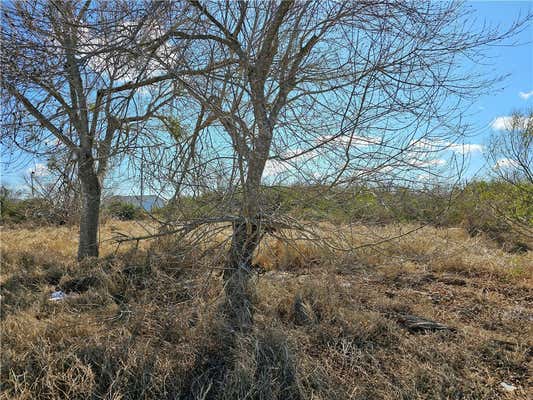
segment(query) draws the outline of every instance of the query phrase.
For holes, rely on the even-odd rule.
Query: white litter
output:
[[[51,301],[56,301],[63,300],[67,295],[62,291],[54,291],[51,295],[49,299]]]
[[[517,387],[511,384],[509,384],[505,382],[501,382],[500,385],[504,390],[508,392],[512,392],[516,390],[517,388]]]

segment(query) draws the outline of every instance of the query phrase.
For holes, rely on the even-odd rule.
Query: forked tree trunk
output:
[[[226,295],[225,304],[225,311],[228,323],[232,329],[241,331],[249,329],[252,325],[253,317],[253,288],[250,281],[251,275],[252,258],[259,241],[260,237],[259,221],[247,222],[243,218],[233,223],[233,234],[230,252],[224,275],[225,291]]]
[[[78,254],[78,261],[90,257],[98,257],[99,252],[98,245],[99,212],[100,210],[101,192],[100,183],[94,168],[94,162],[91,156],[80,162],[79,169],[79,177],[81,185],[81,196],[82,204],[81,208],[79,241]]]
[[[250,160],[248,167],[248,174],[244,192],[240,219],[234,222],[231,246],[228,262],[224,271],[225,293],[225,311],[228,322],[234,330],[247,331],[253,324],[253,310],[254,288],[251,281],[252,267],[252,258],[262,236],[261,225],[260,199],[261,193],[261,178],[268,154],[268,143],[261,142],[257,147],[261,150],[258,155]]]

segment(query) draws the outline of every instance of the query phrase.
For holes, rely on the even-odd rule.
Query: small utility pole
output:
[[[140,203],[141,207],[145,212],[146,210],[143,200],[144,184],[143,176],[144,164],[144,155],[142,155],[141,158],[140,178]]]
[[[35,197],[34,192],[34,177],[35,171],[33,170],[30,175],[31,189],[32,198]]]

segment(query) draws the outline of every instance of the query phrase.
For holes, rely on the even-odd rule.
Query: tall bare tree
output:
[[[506,225],[507,229],[521,233],[525,237],[533,237],[533,111],[526,112],[516,111],[510,116],[504,117],[499,121],[501,125],[492,135],[485,151],[486,160],[490,165],[494,174],[498,180],[509,184],[489,205],[491,211]]]
[[[492,136],[486,152],[487,158],[493,169],[499,177],[508,182],[515,184],[526,183],[533,184],[533,111],[525,112],[517,112],[508,117],[502,117],[501,123],[503,129],[496,131]]]
[[[2,3],[1,57],[2,79],[2,142],[43,157],[65,152],[77,165],[77,173],[81,186],[82,201],[78,258],[98,256],[98,224],[102,185],[112,157],[130,146],[136,139],[132,126],[152,116],[169,101],[172,93],[160,86],[155,90],[139,93],[138,89],[150,83],[164,81],[164,77],[155,78],[148,59],[142,56],[137,45],[145,39],[143,27],[147,22],[152,7],[158,7],[149,3],[145,9],[140,2],[133,7],[124,2],[74,1],[50,1],[33,0],[22,2]]]
[[[160,40],[171,53],[174,41],[185,39],[192,41],[189,58],[206,65],[218,64],[219,68],[195,77],[172,76],[199,106],[204,114],[216,118],[216,122],[199,134],[209,159],[222,163],[228,192],[236,194],[229,200],[238,203],[237,214],[218,218],[233,223],[233,233],[225,273],[229,318],[235,328],[248,327],[252,320],[250,276],[251,261],[262,235],[276,228],[265,202],[264,184],[284,177],[286,183],[302,177],[327,186],[377,182],[385,175],[390,179],[416,184],[445,162],[435,156],[443,151],[457,151],[457,142],[465,132],[462,119],[464,104],[489,87],[494,80],[468,74],[460,63],[483,60],[483,46],[504,40],[523,27],[523,21],[518,22],[504,33],[489,29],[472,33],[470,14],[463,4],[435,2],[430,3],[385,1],[317,1],[313,2],[277,1],[225,2],[191,0],[185,3],[188,18],[195,23],[186,28],[170,26]],[[161,68],[169,71],[173,69],[172,60],[155,57]]]

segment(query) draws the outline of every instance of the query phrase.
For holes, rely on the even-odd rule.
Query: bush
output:
[[[2,223],[7,222],[20,222],[23,216],[20,212],[17,202],[12,197],[11,191],[9,189],[2,187],[0,193],[0,219]]]
[[[528,184],[518,185],[499,181],[483,182],[474,182],[466,186],[458,199],[454,203],[450,220],[450,225],[462,225],[472,235],[483,233],[509,250],[522,248],[527,250],[533,231],[533,186]]]
[[[15,224],[29,222],[39,224],[47,224],[62,225],[68,223],[73,222],[77,210],[67,209],[58,205],[53,203],[48,199],[38,197],[26,199],[14,199],[8,189],[2,188],[0,196],[0,211],[1,213],[0,222],[5,223],[11,223]]]
[[[141,208],[129,203],[118,201],[112,201],[107,207],[107,211],[111,217],[116,218],[122,220],[133,220],[137,219],[142,218],[143,212]]]
[[[418,188],[390,187],[385,188],[357,186],[341,188],[330,188],[318,185],[295,185],[284,187],[262,187],[265,195],[262,207],[266,214],[271,213],[291,216],[298,220],[311,221],[325,221],[337,224],[348,224],[353,223],[376,224],[406,223],[425,224],[438,227],[464,227],[472,236],[483,234],[509,250],[531,248],[531,236],[533,224],[533,186],[529,184],[513,184],[501,181],[474,181],[460,187],[436,186],[422,190]],[[238,212],[238,208],[232,204],[223,204],[223,196],[215,192],[210,192],[197,197],[184,197],[174,204],[168,203],[163,207],[152,211],[164,219],[189,219],[205,217],[214,217],[223,213],[232,214]]]

